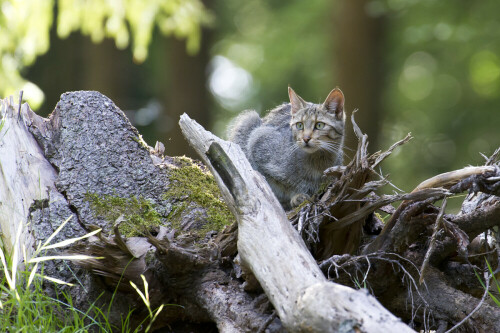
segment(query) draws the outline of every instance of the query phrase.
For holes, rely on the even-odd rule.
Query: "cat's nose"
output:
[[[307,143],[309,142],[311,138],[308,136],[304,136],[303,139],[304,142]]]

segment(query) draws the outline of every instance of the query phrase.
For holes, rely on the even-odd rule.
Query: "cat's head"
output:
[[[336,88],[331,91],[323,104],[315,104],[306,102],[289,87],[289,93],[291,109],[291,120],[290,124],[294,138],[298,147],[307,153],[312,153],[319,151],[329,152],[336,155],[341,153],[343,141],[344,133],[345,114],[344,109],[344,96],[341,90]]]

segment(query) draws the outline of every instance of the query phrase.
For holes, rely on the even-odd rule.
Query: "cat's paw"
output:
[[[303,202],[307,200],[308,201],[312,200],[310,199],[312,198],[308,195],[304,193],[300,193],[293,196],[290,201],[292,208],[294,208],[298,206]]]

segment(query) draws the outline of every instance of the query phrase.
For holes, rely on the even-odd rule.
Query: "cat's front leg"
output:
[[[290,203],[292,208],[294,208],[298,206],[305,201],[311,201],[311,196],[308,195],[304,193],[298,193],[291,198]]]

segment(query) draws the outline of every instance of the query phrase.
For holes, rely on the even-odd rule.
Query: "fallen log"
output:
[[[54,241],[80,236],[99,227],[103,232],[70,248],[65,252],[92,255],[105,259],[81,261],[77,264],[60,261],[46,264],[44,273],[77,284],[68,290],[77,308],[84,310],[101,294],[100,305],[119,299],[111,308],[108,320],[119,327],[122,314],[135,307],[131,323],[140,323],[149,313],[128,281],[141,285],[143,274],[149,283],[152,307],[173,303],[158,317],[154,328],[187,329],[194,332],[275,332],[308,330],[325,331],[412,331],[393,315],[417,329],[450,329],[457,324],[462,330],[497,331],[499,326],[500,310],[490,301],[474,271],[489,281],[491,277],[484,265],[485,257],[496,270],[499,248],[486,247],[496,235],[492,230],[499,226],[499,198],[500,178],[498,152],[487,161],[486,166],[464,170],[458,178],[442,177],[438,188],[425,186],[413,193],[373,195],[391,182],[375,169],[397,146],[409,141],[409,136],[383,152],[368,154],[367,137],[354,125],[360,143],[355,159],[346,166],[326,171],[335,178],[314,201],[285,214],[262,177],[251,168],[237,146],[217,138],[184,115],[180,124],[206,165],[186,158],[163,156],[160,143],[153,149],[146,144],[121,111],[106,97],[96,92],[65,93],[48,120],[37,116],[26,104],[19,108],[12,99],[2,100],[0,140],[0,221],[3,243],[12,246],[20,220],[27,226],[19,244],[32,253],[35,243],[46,240],[61,223],[71,216],[68,224]],[[438,199],[469,190],[461,214],[448,214],[434,204]],[[379,236],[381,210],[392,219]],[[403,201],[396,210],[386,205]],[[435,179],[425,183],[436,186]],[[494,292],[493,281],[488,291]]]
[[[412,332],[409,328],[381,306],[372,296],[363,291],[358,291],[327,281],[300,237],[290,224],[283,209],[262,176],[253,170],[241,149],[235,144],[218,139],[184,114],[181,116],[180,125],[185,136],[214,174],[226,200],[238,221],[238,249],[242,264],[254,274],[276,310],[285,327],[292,332],[329,332],[348,331],[375,332]]]
[[[173,328],[191,323],[215,323],[222,332],[255,331],[265,323],[270,331],[279,331],[281,325],[279,319],[269,322],[270,313],[267,300],[250,295],[240,290],[240,282],[234,280],[223,256],[236,250],[231,244],[232,234],[223,235],[222,228],[235,220],[229,213],[219,209],[221,201],[213,189],[217,187],[211,176],[193,161],[183,158],[162,157],[160,152],[149,148],[122,112],[106,97],[96,92],[75,92],[64,94],[49,119],[39,117],[24,104],[18,121],[18,107],[11,99],[2,101],[2,119],[6,119],[2,134],[0,166],[4,175],[0,188],[9,190],[7,200],[2,195],[2,238],[5,244],[13,244],[19,223],[29,225],[19,244],[32,249],[35,243],[44,242],[65,219],[72,216],[68,224],[52,241],[56,242],[85,234],[96,228],[103,228],[102,234],[67,250],[72,253],[84,253],[105,259],[81,261],[78,265],[63,261],[46,262],[43,274],[75,284],[72,288],[60,287],[72,296],[74,306],[84,312],[95,300],[101,306],[117,299],[112,305],[108,318],[112,324],[120,326],[122,314],[136,308],[132,316],[132,325],[140,323],[148,313],[137,294],[129,285],[129,281],[142,285],[140,274],[145,275],[151,287],[151,305],[172,304],[155,323],[156,327],[168,325]],[[191,197],[187,195],[187,189],[198,180],[198,185]],[[207,185],[210,193],[199,200]],[[220,241],[213,243],[218,231]],[[28,141],[30,145],[18,145]],[[11,206],[17,209],[13,214]],[[119,288],[113,296],[118,283]]]

